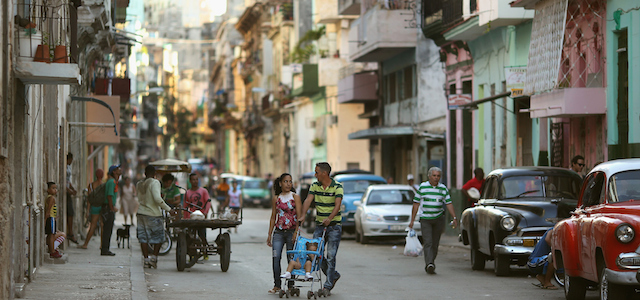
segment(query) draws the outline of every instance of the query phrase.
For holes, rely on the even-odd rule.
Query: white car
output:
[[[368,187],[360,201],[353,202],[357,207],[355,214],[356,241],[363,244],[368,243],[372,237],[404,237],[407,233],[406,229],[410,221],[413,204],[413,200],[415,193],[411,186],[405,185],[373,185]],[[420,237],[420,224],[416,217],[413,228]]]

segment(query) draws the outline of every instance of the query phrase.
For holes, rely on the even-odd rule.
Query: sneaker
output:
[[[305,275],[305,279],[308,280],[313,280],[314,277],[313,276],[311,273],[307,272]]]
[[[291,274],[290,272],[286,272],[279,277],[289,279],[291,278]]]
[[[50,258],[61,258],[62,256],[62,254],[56,250],[55,252],[50,254]]]
[[[149,263],[151,268],[157,269],[157,258],[153,257],[151,257]]]
[[[143,267],[146,268],[151,268],[150,262],[151,261],[147,258],[144,259],[144,263]]]
[[[331,295],[331,290],[326,288],[322,288],[324,289],[320,290],[321,292],[321,296],[322,296],[326,297]]]
[[[336,287],[335,286],[337,282],[341,277],[341,275],[340,274],[336,272],[338,274],[336,280],[335,278],[332,284],[332,289]]]
[[[428,264],[426,268],[425,269],[428,274],[435,274],[435,268],[436,268],[434,264]]]

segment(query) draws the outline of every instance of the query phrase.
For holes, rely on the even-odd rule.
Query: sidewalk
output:
[[[147,299],[147,289],[141,257],[140,246],[136,238],[135,227],[131,227],[130,235],[131,249],[117,247],[116,238],[116,231],[124,222],[123,216],[117,212],[111,243],[111,250],[117,256],[101,256],[99,248],[100,244],[100,237],[94,236],[90,242],[87,249],[81,249],[75,244],[70,242],[63,251],[67,260],[64,264],[51,262],[52,260],[47,257],[43,265],[38,269],[34,280],[25,287],[24,299],[62,299],[67,300],[78,299],[115,299],[138,300]]]

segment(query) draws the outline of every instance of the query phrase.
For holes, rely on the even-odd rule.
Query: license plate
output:
[[[260,204],[260,200],[253,200],[253,203],[256,204]]]
[[[405,226],[403,225],[389,225],[388,228],[389,231],[403,231],[405,228]]]

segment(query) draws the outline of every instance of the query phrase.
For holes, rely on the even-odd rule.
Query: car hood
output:
[[[492,207],[504,211],[519,219],[519,227],[544,226],[551,226],[561,219],[564,219],[570,216],[570,212],[574,210],[578,200],[568,199],[543,199],[521,200],[516,201],[504,200],[487,200],[481,201],[481,206]]]
[[[405,215],[410,216],[411,214],[413,205],[372,205],[365,207],[364,212],[367,213],[383,216],[398,216]]]
[[[362,199],[362,193],[353,193],[349,194],[344,195],[342,200],[342,204],[345,205],[345,210],[348,211],[355,211],[357,207],[353,204],[355,202],[353,201],[358,201]]]

